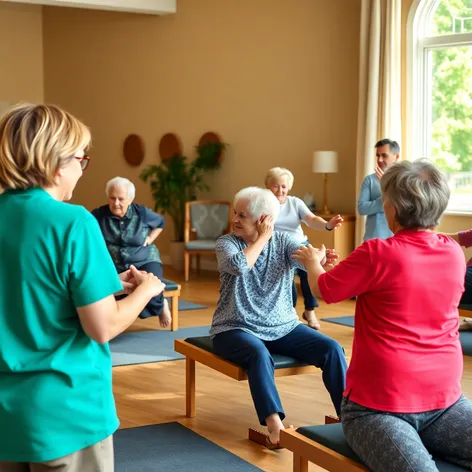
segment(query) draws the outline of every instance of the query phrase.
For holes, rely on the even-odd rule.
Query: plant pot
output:
[[[179,271],[184,271],[184,242],[179,242],[171,241],[170,252],[171,261],[173,268]]]

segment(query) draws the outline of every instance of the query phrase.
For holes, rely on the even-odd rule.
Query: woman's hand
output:
[[[147,236],[144,242],[143,246],[145,247],[151,244],[152,244],[153,240],[150,236]]]
[[[336,215],[328,221],[326,225],[326,229],[330,231],[335,229],[341,226],[342,225],[343,219],[340,215]]]
[[[148,290],[151,296],[152,297],[157,296],[165,290],[165,284],[157,277],[151,273],[144,273],[140,271],[133,266],[130,266],[130,271],[133,277],[136,282],[137,287],[142,287]]]
[[[326,251],[326,255],[325,260],[322,264],[323,267],[330,267],[334,265],[336,261],[339,257],[336,253],[334,249],[327,249]]]
[[[121,293],[127,294],[128,295],[134,291],[137,286],[137,283],[130,270],[128,270],[119,274],[118,273],[119,278],[121,281],[123,289]]]
[[[296,252],[292,254],[293,258],[300,261],[305,267],[311,263],[317,263],[323,266],[327,261],[327,254],[325,246],[323,245],[318,249],[314,248],[311,244],[305,246],[301,246]]]
[[[264,237],[268,240],[269,240],[273,233],[274,229],[274,218],[270,215],[263,215],[257,223],[256,226],[257,231],[259,235],[260,236]]]

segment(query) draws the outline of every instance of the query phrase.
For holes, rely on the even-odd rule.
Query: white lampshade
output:
[[[337,152],[333,151],[316,151],[313,153],[312,170],[315,173],[336,173],[338,170],[338,156]]]

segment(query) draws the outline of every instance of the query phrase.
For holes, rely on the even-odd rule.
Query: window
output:
[[[448,208],[448,212],[472,213],[472,0],[422,0],[415,3],[409,24],[410,66],[412,81],[408,100],[412,111],[411,134],[409,135],[410,151],[416,157],[429,157],[447,175],[451,190],[451,198]]]

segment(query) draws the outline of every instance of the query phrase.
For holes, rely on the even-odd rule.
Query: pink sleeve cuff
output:
[[[459,244],[467,248],[472,246],[472,228],[471,230],[463,231],[458,233]]]

